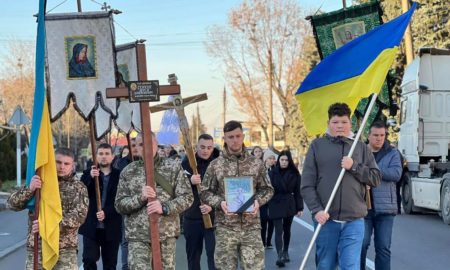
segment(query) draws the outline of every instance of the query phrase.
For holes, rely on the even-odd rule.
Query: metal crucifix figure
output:
[[[198,174],[197,164],[194,151],[193,146],[189,133],[189,125],[184,111],[184,107],[188,105],[193,103],[202,101],[207,99],[207,94],[199,94],[201,95],[192,96],[184,99],[179,95],[173,96],[173,101],[149,107],[152,113],[171,109],[175,109],[178,117],[179,124],[180,130],[183,136],[186,155],[189,161],[189,164],[193,171],[193,174]],[[202,214],[203,221],[205,229],[212,228],[211,218],[209,214]],[[173,74],[169,74],[169,81],[170,85],[177,85],[177,77]],[[199,194],[201,192],[201,188],[199,184],[196,185],[196,187]],[[200,201],[201,205],[204,203]]]

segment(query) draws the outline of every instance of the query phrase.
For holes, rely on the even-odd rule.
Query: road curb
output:
[[[2,192],[0,192],[0,211],[6,210],[8,208],[7,205],[7,200],[9,197],[10,193]]]
[[[23,240],[13,245],[8,247],[3,250],[0,251],[0,259],[7,256],[13,252],[20,248],[26,244],[26,239],[23,239]]]

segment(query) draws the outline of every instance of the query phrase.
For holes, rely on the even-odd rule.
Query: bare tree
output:
[[[8,44],[4,54],[0,55],[2,66],[0,70],[0,97],[1,101],[0,110],[2,122],[8,121],[17,105],[20,105],[29,116],[31,116],[32,110],[34,90],[34,47],[30,42],[15,40],[11,40]]]
[[[304,43],[304,37],[312,35],[310,27],[303,18],[305,17],[296,1],[288,0],[246,0],[238,7],[230,12],[228,24],[224,26],[214,26],[209,31],[209,38],[206,44],[209,55],[221,61],[224,77],[228,79],[227,84],[231,86],[233,95],[239,105],[249,116],[249,120],[260,123],[264,130],[267,126],[269,117],[267,99],[270,87],[278,100],[284,122],[285,139],[289,140],[288,136],[291,125],[296,124],[292,120],[291,106],[297,106],[294,95],[299,85],[298,76],[293,72],[299,72],[294,67],[302,56],[302,50]],[[273,85],[268,85],[271,80]],[[267,139],[267,131],[265,135]]]

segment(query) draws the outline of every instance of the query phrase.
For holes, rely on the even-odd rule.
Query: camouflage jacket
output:
[[[221,202],[226,201],[225,196],[225,192],[224,177],[250,176],[253,180],[253,187],[255,198],[261,206],[267,203],[273,195],[274,190],[270,183],[266,168],[261,160],[249,155],[244,149],[242,154],[239,158],[234,155],[230,155],[225,149],[221,156],[211,162],[205,174],[202,184],[201,200],[210,205],[216,209],[216,222],[217,226],[224,226],[231,229],[236,228],[243,228],[254,229],[261,228],[260,223],[259,214],[256,216],[246,213],[239,215],[225,215],[221,208]]]
[[[85,185],[77,179],[71,176],[69,177],[58,177],[59,190],[61,199],[62,213],[62,220],[60,224],[60,238],[59,243],[60,249],[74,248],[78,248],[78,229],[84,222],[87,215],[89,201]],[[17,211],[26,209],[27,203],[34,195],[28,187],[24,186],[9,196],[8,202],[12,210]],[[27,241],[27,247],[32,248],[34,247],[34,236],[31,232],[32,221],[34,218],[34,213],[29,210],[29,225]]]
[[[139,241],[150,242],[149,229],[149,222],[146,207],[147,201],[141,201],[142,188],[146,183],[144,164],[143,161],[135,161],[127,166],[121,173],[115,201],[115,207],[118,212],[124,216],[125,226],[125,235],[127,240],[132,241]],[[174,197],[172,197],[157,184],[156,191],[158,200],[168,206],[169,210],[168,216],[159,216],[159,230],[160,240],[162,241],[170,237],[177,237],[180,232],[179,214],[191,206],[193,200],[193,196],[189,181],[184,174],[179,164],[175,164],[172,160],[156,156],[154,160],[154,167],[156,171],[170,183],[174,191]]]

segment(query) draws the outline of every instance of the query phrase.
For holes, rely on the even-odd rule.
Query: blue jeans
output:
[[[390,270],[391,252],[390,253],[391,239],[394,219],[395,215],[391,214],[375,214],[373,210],[369,210],[368,214],[365,218],[365,234],[361,254],[361,265],[360,269],[363,270],[365,269],[365,262],[367,251],[371,242],[372,232],[374,235],[375,259],[375,270]]]
[[[335,270],[339,266],[341,270],[358,270],[360,266],[360,258],[361,248],[364,236],[364,222],[362,218],[352,221],[342,223],[331,220],[327,221],[322,227],[316,241],[316,248],[317,270]],[[316,222],[314,226],[318,226]]]

